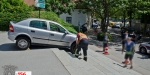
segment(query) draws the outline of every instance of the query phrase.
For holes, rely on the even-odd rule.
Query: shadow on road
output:
[[[150,59],[148,54],[143,54],[138,51],[135,53],[140,55],[142,56],[137,58],[144,59]]]
[[[20,50],[20,49],[16,47],[15,43],[4,43],[6,44],[1,44],[0,47],[0,51],[23,51],[25,50]],[[44,49],[57,48],[60,50],[71,51],[69,49],[55,46],[42,46],[36,45],[32,45],[30,48],[30,50],[37,50]]]
[[[18,50],[14,43],[7,43],[5,44],[0,45],[0,51],[18,51],[19,49]]]

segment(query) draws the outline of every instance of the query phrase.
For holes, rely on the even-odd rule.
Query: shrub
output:
[[[104,32],[99,32],[97,35],[97,40],[102,41],[103,41],[104,37]],[[108,34],[108,37],[110,41],[112,40],[112,36],[109,32]]]
[[[70,24],[64,21],[63,19],[59,18],[59,16],[53,12],[51,12],[41,11],[40,13],[40,18],[54,21],[60,23],[62,25],[71,32],[73,33],[77,33],[77,32],[72,24]],[[35,11],[31,12],[29,17],[36,18],[38,18],[39,16],[39,12],[38,11]]]
[[[7,12],[3,13],[5,12],[0,12],[0,17],[1,15],[0,22],[0,30],[3,31],[8,31],[9,27],[10,20],[11,21],[19,21],[26,18],[30,17],[34,18],[38,18],[39,16],[39,15],[38,11],[33,11],[29,13],[11,13]],[[62,25],[71,32],[76,34],[78,32],[74,29],[77,28],[71,24],[70,24],[66,22],[60,18],[59,19],[58,15],[53,12],[51,12],[41,11],[40,14],[40,18],[41,18],[54,21],[60,23]]]
[[[11,13],[7,12],[3,13],[5,12],[0,12],[0,17],[1,15],[0,22],[0,31],[8,31],[9,27],[10,20],[11,21],[18,21],[27,17],[29,16],[27,14],[29,13]]]

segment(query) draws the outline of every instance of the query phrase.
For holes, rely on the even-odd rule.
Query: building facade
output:
[[[86,21],[87,23],[87,14],[79,13],[79,9],[73,9],[75,10],[71,12],[71,15],[70,15],[66,13],[59,15],[59,17],[63,19],[63,20],[76,26],[78,26],[80,24],[81,25],[85,23]]]

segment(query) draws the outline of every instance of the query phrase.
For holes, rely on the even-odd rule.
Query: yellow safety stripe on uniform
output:
[[[88,56],[83,56],[86,57]]]
[[[75,55],[78,56],[80,54],[77,54],[77,48],[75,51]]]

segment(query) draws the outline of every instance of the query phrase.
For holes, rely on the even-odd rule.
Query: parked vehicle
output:
[[[139,46],[139,52],[145,54],[147,53],[150,54],[150,42],[143,42],[145,43],[141,43]]]
[[[120,24],[116,24],[111,27],[113,28],[121,28]]]
[[[33,18],[29,18],[24,20],[23,20],[19,22],[15,23],[11,21],[10,22],[8,34],[8,38],[12,41],[15,41],[16,39],[16,46],[21,49],[23,50],[27,49],[31,45],[52,45],[60,47],[70,48],[73,54],[74,52],[74,50],[76,46],[75,39],[76,41],[76,35],[70,32],[61,25],[59,23],[52,21],[43,19]]]

